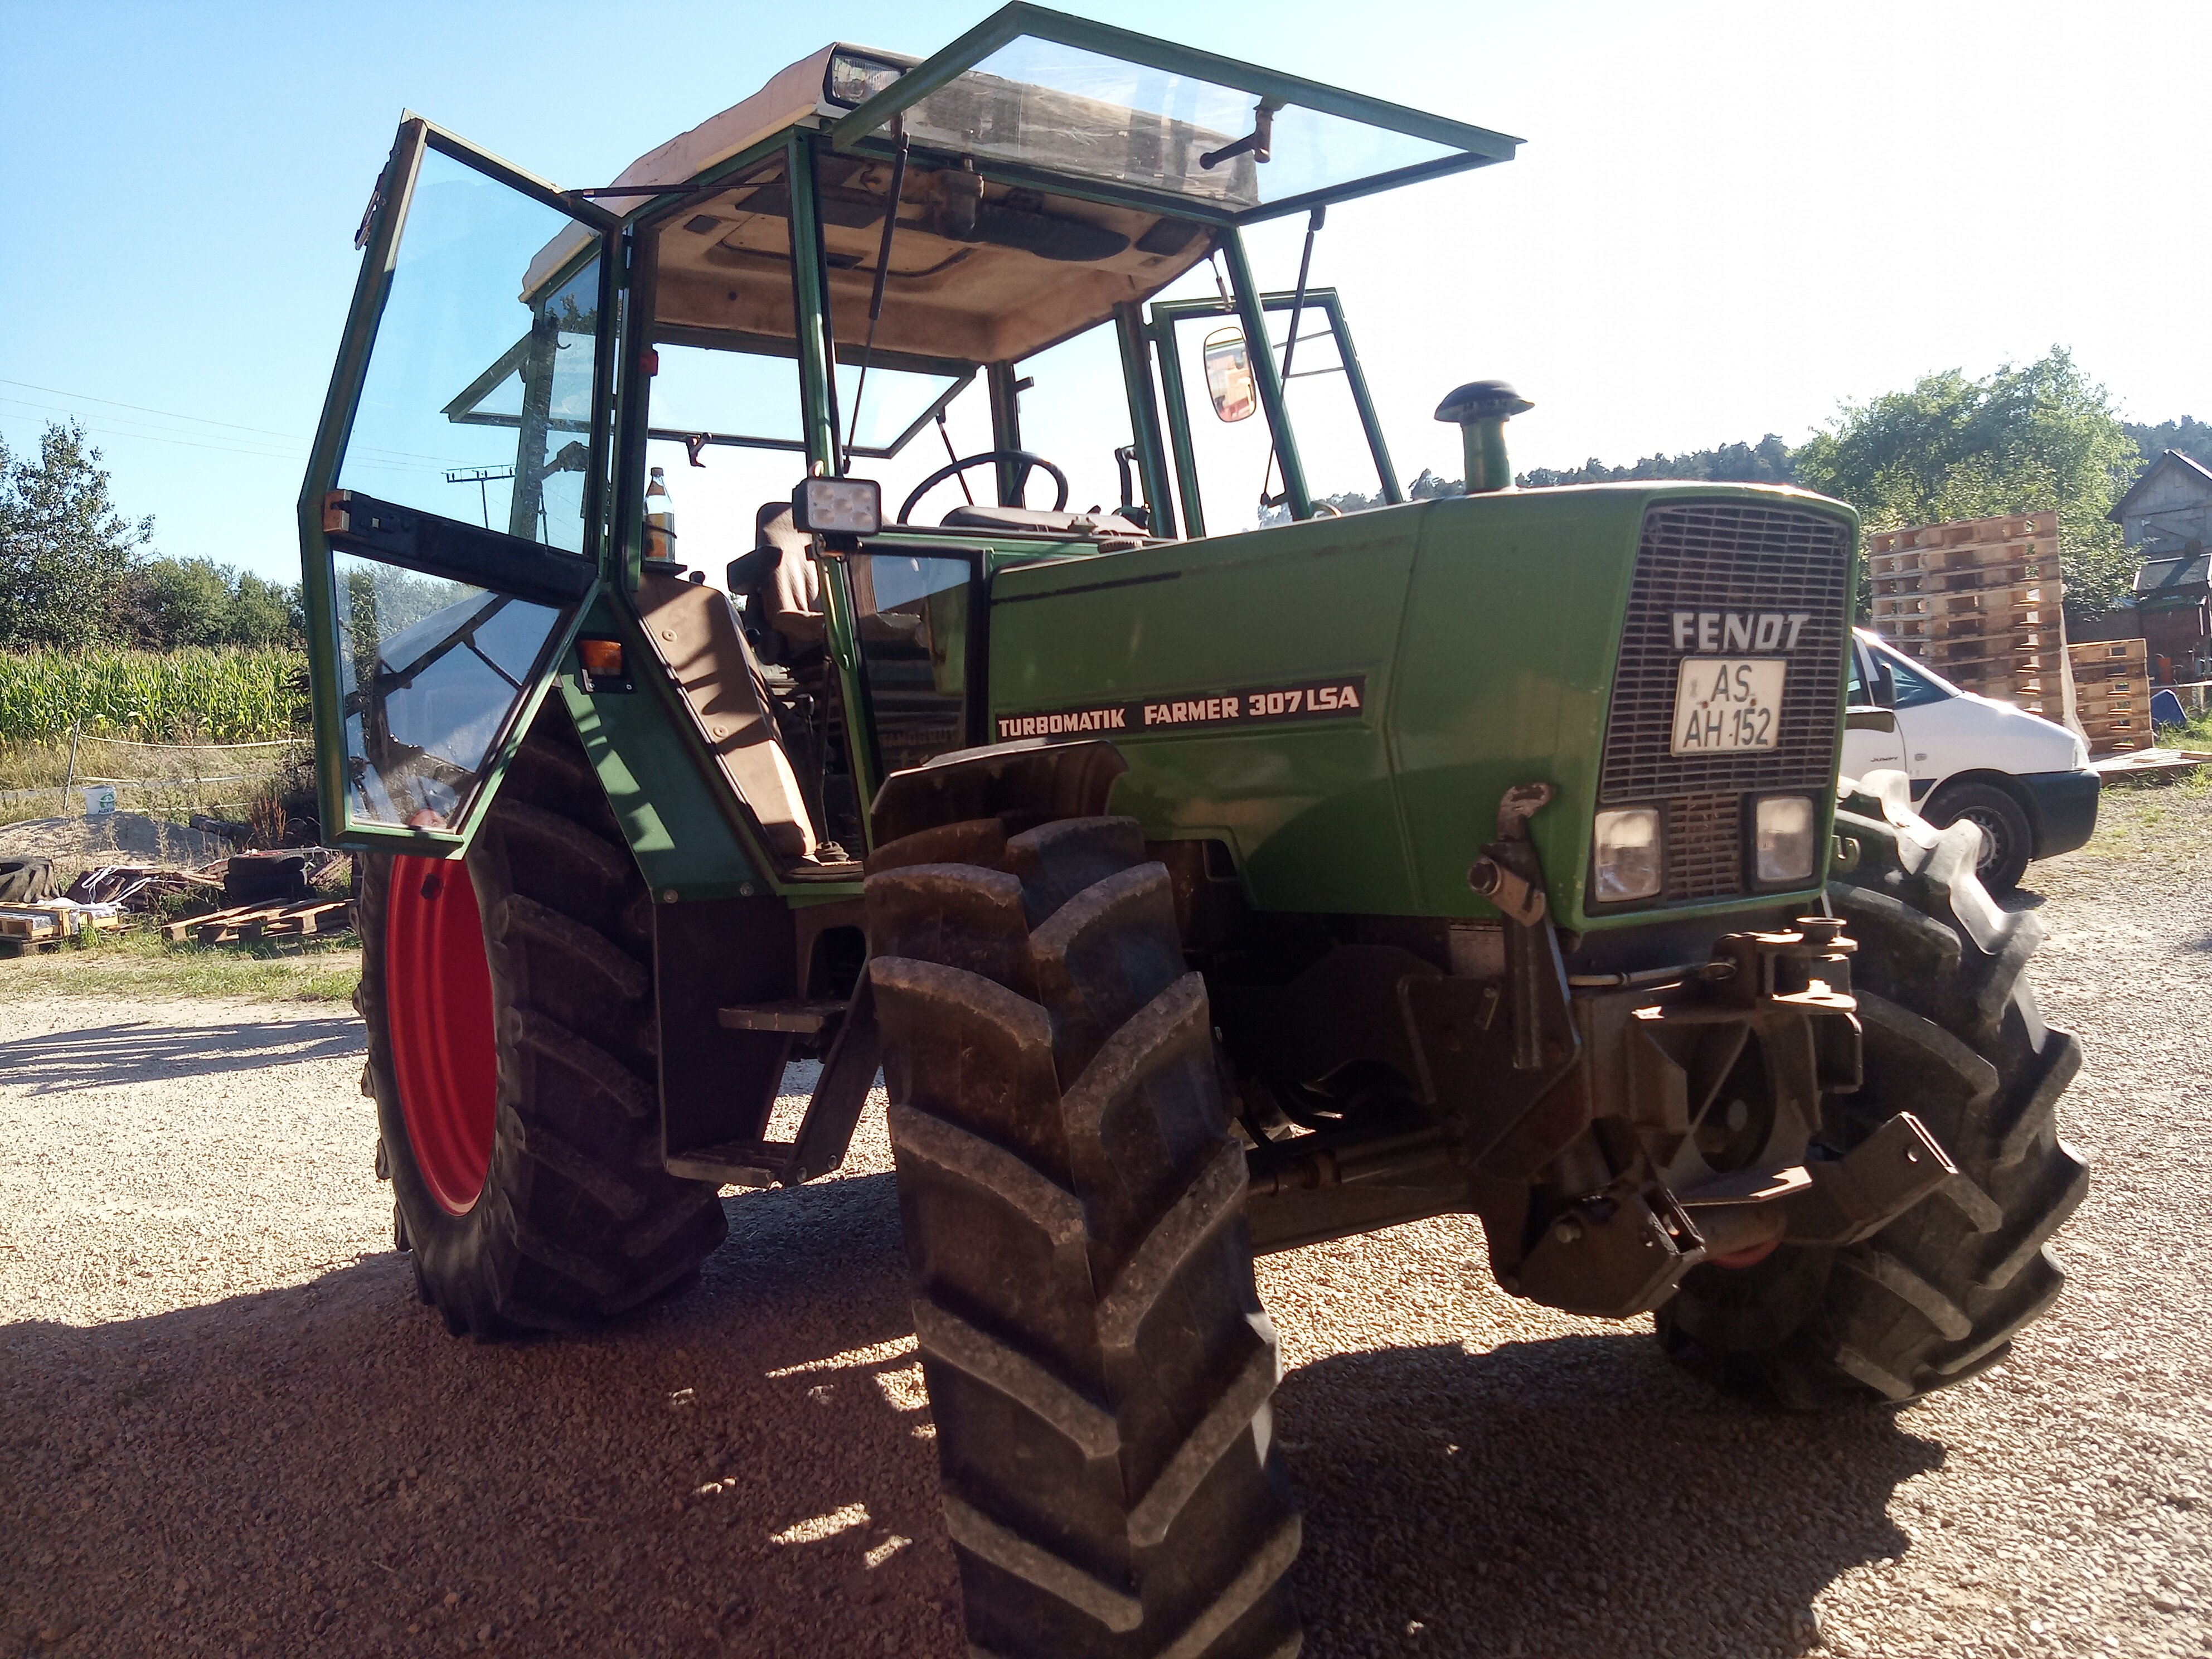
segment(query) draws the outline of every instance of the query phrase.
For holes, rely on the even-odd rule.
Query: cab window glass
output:
[[[969,568],[968,561],[874,552],[848,559],[859,629],[860,650],[872,708],[878,753],[884,773],[919,766],[936,756],[963,746]]]
[[[334,558],[334,591],[348,816],[353,823],[421,829],[450,829],[461,820],[491,751],[536,676],[564,615],[557,609],[342,553]]]
[[[1211,536],[1288,521],[1291,516],[1267,422],[1258,410],[1256,389],[1247,366],[1240,376],[1235,354],[1242,341],[1241,324],[1219,313],[1176,319],[1176,368],[1180,374],[1205,528]],[[1329,313],[1322,304],[1308,304],[1297,314],[1296,343],[1291,343],[1291,309],[1271,301],[1266,315],[1279,374],[1288,365],[1284,398],[1312,501],[1352,512],[1383,504],[1382,482]],[[1225,386],[1231,395],[1226,408],[1216,395]]]
[[[568,216],[431,148],[423,154],[387,296],[337,476],[339,487],[574,552],[586,549],[585,507],[599,327],[599,240]]]

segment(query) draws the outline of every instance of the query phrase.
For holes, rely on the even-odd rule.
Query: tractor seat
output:
[[[761,598],[764,619],[781,637],[797,645],[820,645],[825,637],[819,569],[811,554],[809,536],[796,529],[789,501],[765,503],[756,515],[757,552],[739,563],[749,564],[757,559],[763,567],[746,585]]]

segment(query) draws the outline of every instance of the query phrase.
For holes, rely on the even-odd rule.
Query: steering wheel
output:
[[[897,522],[908,523],[916,505],[934,486],[969,469],[987,463],[1013,462],[1024,467],[1023,480],[1026,483],[1028,468],[1042,468],[1054,480],[1057,492],[1052,511],[1064,510],[1070,495],[1067,477],[1057,465],[1036,453],[1018,449],[995,449],[955,459],[930,474],[908,495],[897,515]]]

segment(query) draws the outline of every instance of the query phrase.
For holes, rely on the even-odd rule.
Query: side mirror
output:
[[[1218,330],[1208,335],[1202,343],[1203,361],[1210,395],[1217,417],[1224,423],[1248,420],[1257,410],[1256,385],[1242,330],[1231,327]]]
[[[1875,704],[1885,709],[1894,709],[1897,697],[1895,676],[1889,664],[1876,657],[1872,690]]]

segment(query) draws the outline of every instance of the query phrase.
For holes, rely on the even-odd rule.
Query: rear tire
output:
[[[872,860],[867,896],[872,957],[919,1343],[936,1426],[945,1513],[960,1565],[971,1651],[1005,1659],[1288,1659],[1302,1640],[1283,1579],[1297,1550],[1301,1524],[1271,1443],[1270,1401],[1279,1369],[1274,1332],[1257,1298],[1243,1205],[1245,1155],[1228,1126],[1203,981],[1183,963],[1165,867],[1146,860],[1133,819],[1066,819],[1008,838],[995,820],[942,827],[890,843]]]
[[[1851,970],[1863,1030],[1864,1085],[1827,1103],[1824,1142],[1844,1152],[1898,1111],[1917,1114],[1959,1166],[1960,1176],[1866,1242],[1843,1249],[1784,1246],[1752,1267],[1697,1267],[1657,1315],[1659,1334],[1673,1352],[1714,1364],[1727,1382],[1759,1389],[1802,1408],[1875,1399],[1899,1402],[1966,1379],[2003,1359],[2014,1336],[2058,1297],[2064,1277],[2047,1243],[2087,1191],[2088,1167],[2057,1135],[2057,1100],[2081,1065],[2077,1040],[2043,1024],[2021,969],[2045,932],[2034,915],[1997,912],[1973,873],[1973,832],[1955,825],[1925,849],[1885,822],[1839,811],[1836,832],[1859,843],[1857,866],[1830,884],[1830,898],[1860,946]]]
[[[0,903],[27,903],[52,896],[54,890],[49,859],[27,858],[0,860]]]
[[[1983,848],[1976,872],[1984,888],[1993,895],[2003,896],[2015,890],[2030,861],[2033,843],[2033,830],[2023,807],[2008,792],[1996,785],[1969,782],[1939,791],[1924,815],[1929,823],[1942,829],[1962,819],[1974,823],[1983,834]]]
[[[689,1280],[726,1233],[716,1187],[666,1175],[659,1158],[648,896],[563,708],[554,700],[538,718],[464,862],[364,855],[360,908],[364,972],[356,1001],[368,1030],[368,1087],[378,1103],[380,1165],[394,1183],[396,1237],[413,1252],[417,1291],[455,1333],[488,1337],[581,1328],[628,1311]],[[473,893],[474,932],[455,909]]]

